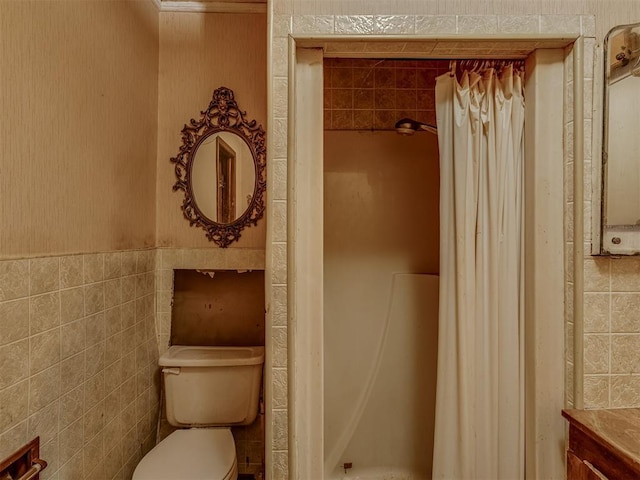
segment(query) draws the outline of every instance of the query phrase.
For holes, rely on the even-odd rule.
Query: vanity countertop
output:
[[[600,447],[631,471],[640,473],[640,408],[627,408],[625,409],[581,410],[563,410],[562,414],[569,421],[571,430],[575,429]],[[570,432],[570,449],[572,436]]]

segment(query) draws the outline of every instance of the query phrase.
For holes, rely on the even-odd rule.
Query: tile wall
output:
[[[154,445],[158,406],[157,343],[154,329],[155,269],[155,250],[140,250],[0,261],[0,458],[4,458],[35,436],[40,436],[42,457],[50,464],[40,476],[44,479],[128,479],[140,458]]]
[[[397,120],[408,117],[424,123],[435,124],[435,78],[449,70],[449,62],[445,60],[398,60],[326,58],[324,64],[324,124],[326,130],[355,130],[362,129],[393,130]]]
[[[585,377],[584,382],[585,408],[605,408],[640,407],[640,259],[636,257],[631,258],[594,258],[585,260],[585,299],[584,304],[585,316],[584,359]]]

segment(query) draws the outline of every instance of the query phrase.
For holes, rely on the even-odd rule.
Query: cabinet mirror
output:
[[[605,37],[604,48],[604,101],[602,171],[602,215],[601,254],[640,254],[640,136],[637,129],[640,124],[640,24],[615,26]]]

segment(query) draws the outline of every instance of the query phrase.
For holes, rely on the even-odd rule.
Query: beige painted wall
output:
[[[151,1],[114,2],[103,0],[88,2],[48,2],[26,0],[0,2],[0,110],[3,116],[0,129],[0,258],[50,254],[118,250],[154,246],[155,205],[154,200],[157,121],[158,11]]]
[[[176,179],[170,158],[176,156],[182,143],[180,131],[192,118],[199,119],[201,111],[208,107],[214,90],[222,85],[231,88],[241,109],[247,112],[247,119],[254,119],[266,129],[266,18],[264,14],[167,13],[160,13],[160,52],[157,181],[157,245],[163,247],[216,247],[205,236],[204,229],[191,227],[180,209],[184,198],[182,192],[173,192],[172,187]],[[257,225],[245,229],[240,240],[230,247],[264,248],[266,219],[261,219]]]

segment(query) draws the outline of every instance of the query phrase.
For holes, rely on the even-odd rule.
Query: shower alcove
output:
[[[323,380],[325,362],[323,264],[323,177],[323,56],[358,58],[375,58],[375,48],[385,51],[376,57],[397,58],[526,58],[525,226],[525,360],[527,375],[525,388],[526,408],[526,469],[528,478],[557,478],[563,473],[564,432],[560,411],[564,404],[564,269],[557,266],[564,265],[563,209],[557,207],[563,203],[563,112],[574,109],[572,104],[565,105],[567,46],[578,38],[532,37],[518,38],[519,51],[507,54],[509,39],[492,37],[438,39],[350,37],[348,43],[339,37],[289,37],[289,100],[288,107],[289,129],[287,146],[288,184],[288,242],[289,375],[289,478],[310,479],[331,478],[325,468],[325,412],[336,407],[326,405],[325,384]],[[438,53],[420,54],[420,43],[439,44]],[[487,43],[492,43],[503,54],[486,53]],[[573,69],[580,72],[583,66],[577,61]],[[349,52],[349,45],[357,50]]]

